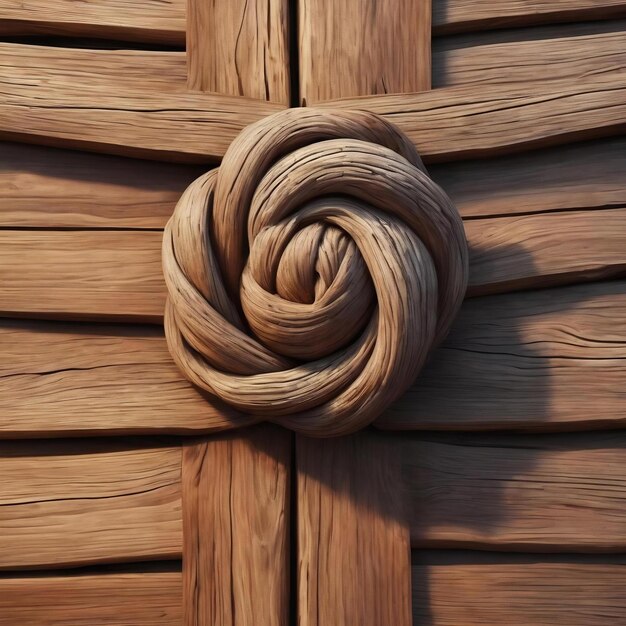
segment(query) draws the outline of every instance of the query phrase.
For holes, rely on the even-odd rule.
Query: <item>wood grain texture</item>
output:
[[[104,155],[91,154],[15,143],[0,143],[0,227],[72,228],[128,228],[149,229],[162,228],[172,214],[175,205],[185,188],[198,176],[205,171],[205,167],[157,163]]]
[[[299,625],[304,626],[332,624],[358,624],[362,626],[378,626],[384,624],[407,626],[411,624],[409,531],[404,511],[399,479],[398,456],[381,436],[374,436],[367,430],[356,435],[334,439],[318,440],[297,436],[296,443],[298,514],[298,595]]]
[[[165,302],[165,290],[162,277],[160,252],[162,235],[161,231],[79,231],[1,230],[0,235],[0,310],[6,315],[80,319],[90,319],[105,316],[120,320],[157,321],[161,319]]]
[[[188,626],[215,624],[222,626],[238,626],[258,623],[270,626],[286,626],[289,622],[289,536],[291,435],[277,427],[265,425],[249,430],[184,445],[182,470],[183,482],[184,554],[183,563],[183,622]]]
[[[0,491],[0,569],[54,567],[105,562],[176,558],[181,555],[182,537],[181,490],[180,485],[181,448],[135,448],[120,442],[30,442],[4,443],[0,445],[0,469],[3,479]]]
[[[427,162],[447,161],[512,153],[585,139],[621,134],[626,126],[626,73],[589,77],[578,83],[563,85],[464,85],[415,94],[384,95],[328,101],[319,105],[328,108],[365,109],[381,115],[398,126],[409,136]]]
[[[78,4],[70,0],[0,0],[0,35],[7,36],[42,34],[55,34],[86,37],[98,37],[152,43],[185,45],[185,0],[165,0],[154,2],[147,0],[138,1],[120,0],[92,0]]]
[[[105,624],[113,626],[179,626],[182,622],[182,577],[180,572],[137,572],[133,573],[107,573],[68,575],[15,576],[8,578],[0,578],[0,626],[26,625],[39,626],[91,626],[95,624]]]
[[[526,26],[541,23],[588,21],[599,19],[609,19],[626,14],[626,5],[623,0],[571,0],[565,3],[559,0],[433,0],[433,29],[435,34],[486,30],[516,26]]]
[[[183,378],[171,358],[161,329],[144,327],[111,326],[3,320],[0,326],[0,438],[147,433],[196,433],[249,423],[250,417],[240,416],[204,396]]]
[[[618,281],[515,294],[486,297],[466,301],[449,337],[435,353],[411,389],[375,423],[382,429],[509,429],[558,430],[624,426],[626,422],[624,407],[626,397],[626,282]]]
[[[201,0],[188,0],[187,38],[188,84],[191,90],[206,91],[236,96],[243,96],[290,105],[289,41],[289,11],[288,0],[220,0],[212,2]]]
[[[626,494],[623,467],[626,460],[626,434],[616,431],[611,433],[516,436],[457,435],[435,441],[395,437],[394,446],[397,455],[402,457],[403,483],[411,514],[411,542],[414,547],[462,547],[529,552],[622,552],[626,544]]]
[[[601,74],[606,75],[623,73],[626,65],[626,35],[623,22],[609,23],[611,30],[596,28],[590,35],[585,30],[571,25],[549,28],[528,29],[514,32],[505,38],[497,32],[445,38],[434,43],[432,55],[433,69],[433,86],[439,88],[467,84],[503,84],[522,83],[527,86],[535,84],[564,84],[586,80],[590,76]]]
[[[546,214],[471,220],[464,223],[467,238],[470,244],[470,269],[468,296],[507,292],[527,288],[552,286],[624,275],[626,271],[626,208],[617,208],[598,211],[580,211]]]
[[[423,559],[418,551],[413,563],[413,622],[415,626],[483,626],[487,624],[506,624],[510,626],[603,626],[623,623],[626,619],[626,602],[624,598],[624,579],[626,575],[626,561],[619,557],[606,562],[592,562],[582,558],[562,559],[546,556],[530,558],[495,555],[491,560],[471,553],[459,553],[456,558],[441,561],[436,557]]]
[[[83,64],[78,64],[76,71],[48,68],[46,64],[25,71],[19,64],[0,65],[0,81],[2,85],[2,97],[0,105],[0,138],[39,144],[170,161],[216,162],[236,135],[251,122],[281,110],[283,106],[240,97],[184,92],[155,92],[140,79],[130,86],[116,79],[95,78],[93,87],[85,88],[99,72],[88,72]],[[79,70],[86,72],[78,81]]]
[[[464,219],[494,217],[505,215],[537,214],[569,210],[603,208],[626,206],[626,138],[619,137],[568,145],[512,156],[473,161],[466,161],[432,166],[429,171],[434,180],[444,189],[456,206]]]
[[[300,100],[307,105],[336,98],[378,94],[423,91],[430,88],[431,0],[388,0],[382,4],[365,0],[344,0],[340,3],[329,0],[300,0],[298,4],[300,65]]]
[[[113,93],[120,88],[155,94],[182,92],[186,91],[186,62],[184,53],[172,51],[163,52],[146,50],[101,50],[6,43],[0,43],[0,57],[2,61],[0,74],[3,78],[22,80],[23,88],[36,84],[41,86],[56,85],[66,88],[79,88],[84,92],[108,90]]]

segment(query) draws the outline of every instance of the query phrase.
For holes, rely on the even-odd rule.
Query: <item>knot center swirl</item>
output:
[[[202,175],[185,190],[164,232],[163,267],[169,295],[165,313],[165,329],[169,349],[180,370],[194,384],[256,420],[269,420],[311,436],[330,436],[350,433],[370,423],[414,383],[431,349],[444,338],[459,308],[467,287],[468,253],[461,218],[445,192],[429,178],[414,145],[397,127],[370,112],[305,109],[288,109],[247,127],[229,147],[219,168]]]

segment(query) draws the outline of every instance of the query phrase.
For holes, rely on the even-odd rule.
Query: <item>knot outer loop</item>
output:
[[[183,194],[164,232],[162,260],[168,295],[164,320],[168,347],[179,368],[191,382],[250,418],[250,422],[268,420],[314,437],[348,434],[369,424],[413,384],[432,349],[445,337],[465,295],[468,277],[468,252],[461,217],[443,190],[430,179],[413,144],[392,124],[370,112],[303,109],[285,110],[247,127],[231,144],[220,166],[194,181]],[[222,428],[235,427],[242,420],[225,418]]]

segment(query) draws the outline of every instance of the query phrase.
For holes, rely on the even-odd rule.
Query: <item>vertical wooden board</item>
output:
[[[303,626],[325,626],[329,624],[352,624],[362,626],[409,626],[411,622],[411,585],[409,529],[404,510],[397,457],[385,437],[365,431],[356,435],[337,439],[319,440],[298,437],[296,447],[298,499],[298,625]]]
[[[183,621],[186,626],[240,626],[254,624],[269,626],[287,626],[289,614],[289,514],[291,435],[278,427],[263,425],[252,429],[184,445],[182,475],[183,495]]]
[[[299,0],[300,100],[307,105],[326,100],[354,96],[423,91],[431,88],[431,0],[387,0],[383,2],[372,2],[368,0]]]
[[[289,32],[288,0],[188,0],[187,33],[188,85],[190,89],[239,96],[243,96],[285,104],[289,104],[289,63],[288,42]]]

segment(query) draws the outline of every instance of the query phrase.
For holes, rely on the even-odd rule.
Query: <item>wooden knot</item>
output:
[[[169,295],[164,320],[170,352],[187,379],[241,411],[316,437],[346,434],[369,424],[413,383],[432,348],[445,336],[460,306],[467,284],[467,246],[460,216],[445,193],[428,176],[415,147],[398,128],[370,112],[288,109],[247,127],[231,144],[220,167],[195,180],[182,196],[166,228],[163,243],[163,267]]]

